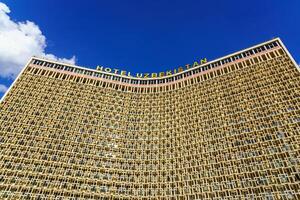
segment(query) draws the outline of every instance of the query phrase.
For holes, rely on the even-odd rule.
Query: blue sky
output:
[[[157,72],[175,68],[205,57],[211,60],[273,38],[280,36],[298,63],[300,59],[300,11],[300,0],[294,0],[285,1],[275,0],[228,1],[220,0],[211,0],[207,1],[193,0],[159,0],[155,1],[135,0],[112,0],[108,1],[96,0],[85,1],[63,0],[0,0],[9,7],[11,13],[6,13],[14,23],[31,21],[39,28],[46,41],[40,53],[55,55],[58,59],[76,57],[76,64],[94,69],[98,65],[118,68],[133,72]],[[9,86],[16,75],[0,76],[0,85]],[[0,53],[4,54],[0,42]]]

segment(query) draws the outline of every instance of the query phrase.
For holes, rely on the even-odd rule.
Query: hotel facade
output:
[[[280,39],[277,38],[215,60],[200,64],[174,74],[151,78],[134,77],[102,71],[89,69],[34,57],[28,62],[16,80],[2,99],[0,105],[0,199],[140,199],[177,200],[270,199],[300,199],[300,70]]]

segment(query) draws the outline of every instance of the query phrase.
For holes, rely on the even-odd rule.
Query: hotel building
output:
[[[26,65],[16,80],[2,99],[0,105],[0,199],[108,199],[206,200],[271,199],[300,199],[300,70],[280,39],[277,38],[172,75],[152,78],[139,78],[89,69],[34,57]]]

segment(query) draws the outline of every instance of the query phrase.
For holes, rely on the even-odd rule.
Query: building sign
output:
[[[192,64],[187,64],[184,66],[183,67],[181,66],[175,69],[166,71],[165,72],[151,73],[139,73],[133,74],[130,72],[125,71],[114,68],[105,67],[101,66],[97,66],[97,68],[95,68],[99,71],[103,71],[104,72],[117,74],[125,76],[141,78],[151,78],[162,77],[172,75],[186,70],[192,68],[196,67],[207,62],[207,60],[205,57],[198,62],[196,61]]]

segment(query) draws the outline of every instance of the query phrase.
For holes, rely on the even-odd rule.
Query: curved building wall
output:
[[[300,97],[299,85],[300,74],[294,62],[279,40],[274,40],[278,46],[226,63],[222,63],[218,66],[163,83],[150,84],[150,80],[143,79],[133,82],[134,78],[125,83],[121,79],[114,79],[112,73],[109,80],[89,74],[68,70],[67,67],[82,70],[89,70],[36,58],[31,60],[0,104],[0,161],[0,197],[10,199],[200,199],[296,199],[300,197],[299,190],[300,175],[299,167]]]

